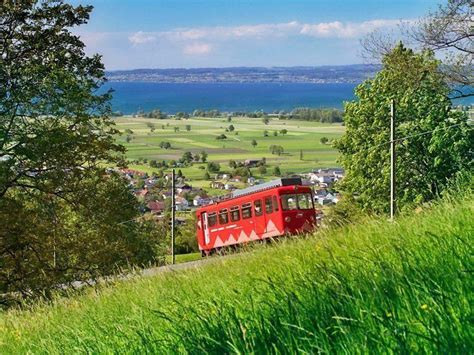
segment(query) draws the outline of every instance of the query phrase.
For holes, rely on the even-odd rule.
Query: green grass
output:
[[[157,276],[119,282],[113,286],[97,290],[89,290],[87,294],[58,300],[51,305],[38,305],[30,310],[12,311],[0,315],[0,353],[177,353],[294,353],[299,352],[374,353],[473,353],[474,348],[472,260],[474,199],[470,198],[455,202],[446,202],[390,223],[384,219],[369,220],[362,224],[319,233],[311,238],[285,240],[275,246],[261,248],[229,258],[217,258],[190,270],[161,273]]]
[[[266,158],[270,167],[278,165],[283,173],[290,172],[305,172],[317,167],[336,166],[337,151],[329,144],[320,144],[320,138],[324,136],[333,139],[340,137],[344,131],[344,127],[339,124],[323,124],[315,122],[271,120],[267,126],[260,119],[242,118],[233,118],[230,123],[223,118],[192,118],[187,120],[134,118],[129,116],[114,119],[120,132],[130,128],[134,133],[131,143],[126,143],[126,133],[117,139],[127,148],[127,157],[131,159],[143,158],[161,160],[179,159],[185,151],[190,151],[195,154],[205,150],[209,155],[208,160],[221,163],[224,170],[230,170],[227,164],[230,159],[238,160]],[[204,170],[198,169],[199,165],[195,164],[191,167],[182,169],[186,176],[194,180],[203,180]],[[286,153],[280,156],[272,155],[269,149],[270,145],[282,145]],[[146,165],[130,166],[150,173],[157,170]],[[169,141],[172,145],[172,149],[167,150],[161,149],[158,144],[163,141]],[[288,133],[284,135],[273,136],[273,132],[287,129]],[[238,135],[233,132],[225,132],[225,128],[233,124]],[[227,135],[227,140],[219,141],[214,138],[223,133]],[[146,124],[152,122],[156,128],[155,132],[150,131]],[[254,138],[259,144],[254,148],[250,145]],[[270,135],[263,138],[263,130],[268,130]],[[186,131],[185,125],[191,125],[191,131]],[[181,128],[179,132],[174,132],[174,126]],[[300,150],[303,150],[303,160],[300,160]]]
[[[182,263],[184,263],[192,261],[201,260],[202,258],[200,251],[195,253],[181,254],[176,255],[175,257],[175,261],[177,264]],[[172,262],[171,255],[168,255],[166,261],[167,263],[171,263]]]

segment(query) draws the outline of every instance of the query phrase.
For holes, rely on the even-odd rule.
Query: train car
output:
[[[197,223],[196,231],[198,244],[203,257],[223,248],[254,241],[311,231],[316,227],[316,212],[311,187],[303,186],[300,178],[280,178],[266,183],[235,191],[230,195],[211,204],[201,207],[196,211]]]

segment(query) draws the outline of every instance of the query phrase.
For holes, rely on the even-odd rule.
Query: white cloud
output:
[[[399,20],[377,19],[363,22],[348,22],[344,23],[339,21],[315,23],[301,23],[294,21],[286,23],[265,24],[232,26],[200,27],[196,28],[180,28],[169,31],[146,33],[140,32],[142,36],[159,37],[175,41],[204,40],[219,40],[242,39],[246,38],[261,39],[272,37],[305,36],[331,38],[355,38],[377,29],[392,28],[399,24]]]
[[[348,38],[355,38],[369,33],[378,29],[393,28],[401,22],[397,20],[389,20],[379,19],[357,23],[344,23],[337,21],[327,23],[309,24],[305,24],[301,29],[300,34],[316,37],[325,37]]]
[[[203,55],[208,54],[212,50],[212,46],[210,44],[204,43],[192,43],[188,45],[186,45],[183,49],[183,53],[189,55]]]
[[[149,33],[146,33],[142,31],[138,31],[128,37],[129,41],[134,45],[135,45],[143,44],[153,42],[157,39],[156,38],[153,34]]]

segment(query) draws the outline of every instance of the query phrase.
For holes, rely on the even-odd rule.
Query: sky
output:
[[[439,1],[425,0],[227,0],[70,0],[69,3],[95,6],[89,23],[73,30],[86,42],[87,54],[100,53],[107,70],[147,68],[180,68],[258,66],[310,66],[355,64],[365,62],[360,54],[360,38],[372,31],[395,32],[400,21],[414,21],[435,10]]]

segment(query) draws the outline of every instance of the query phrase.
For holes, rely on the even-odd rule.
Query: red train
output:
[[[235,191],[226,198],[200,208],[196,211],[197,217],[197,240],[203,256],[225,247],[264,239],[310,231],[316,227],[316,214],[311,187],[303,186],[300,178],[282,178],[270,182]]]

